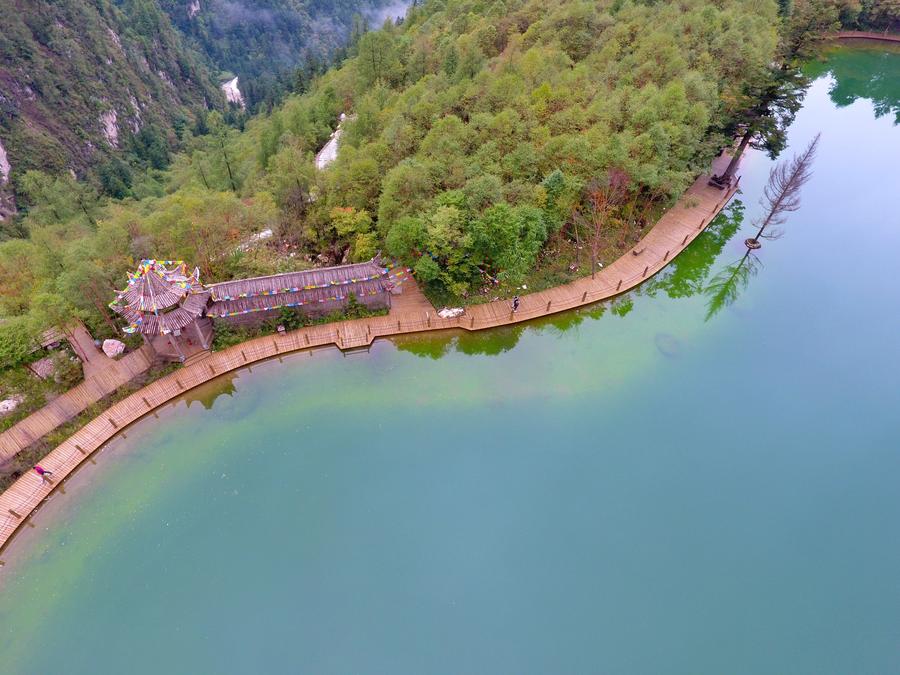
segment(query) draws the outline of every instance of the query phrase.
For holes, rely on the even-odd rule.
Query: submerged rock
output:
[[[657,348],[664,356],[671,357],[676,357],[680,354],[681,348],[680,341],[671,334],[663,333],[658,333],[655,337],[655,343]]]

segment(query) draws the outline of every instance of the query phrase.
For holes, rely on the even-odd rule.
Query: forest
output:
[[[11,229],[3,220],[21,206],[20,178],[30,169],[56,174],[71,171],[109,197],[142,196],[140,172],[167,167],[169,154],[181,150],[186,136],[205,133],[205,115],[211,110],[221,111],[230,125],[239,129],[246,115],[259,107],[271,107],[290,92],[300,91],[335,58],[339,58],[350,37],[366,28],[365,16],[377,16],[389,0],[269,0],[244,3],[229,0],[39,0],[0,0],[0,179],[0,231]],[[218,82],[237,73],[247,111],[226,103]]]
[[[302,90],[313,76],[319,74],[335,55],[339,56],[353,33],[358,33],[379,16],[383,7],[392,4],[391,0],[194,0],[158,0],[161,7],[195,50],[205,55],[216,68],[239,76],[242,94],[248,108],[254,111],[261,103],[270,106],[288,93]]]
[[[174,147],[180,137],[204,115],[208,106],[224,108],[224,100],[202,57],[186,48],[182,39],[154,0],[98,0],[89,4],[83,0],[29,1],[0,0],[0,13],[3,17],[0,33],[0,140],[11,169],[0,176],[0,193],[28,170],[40,170],[56,175],[71,171],[81,178],[99,182],[105,174],[110,182],[124,170],[119,161],[131,135],[153,136],[154,144]],[[14,210],[0,205],[0,218]]]
[[[144,166],[114,198],[66,172],[28,171],[18,181],[25,211],[0,248],[0,359],[8,365],[24,360],[37,332],[79,315],[98,336],[116,331],[106,305],[138,258],[182,259],[198,266],[205,282],[371,258],[379,250],[412,268],[418,282],[435,303],[474,303],[556,284],[591,271],[626,251],[721,150],[738,138],[776,153],[804,88],[796,67],[825,32],[861,21],[877,2],[862,6],[833,0],[796,0],[792,3],[696,0],[674,2],[495,0],[431,0],[413,6],[403,22],[356,34],[342,61],[268,113],[252,116],[239,131],[215,110],[185,132],[181,152],[168,156],[150,134],[132,147]],[[324,170],[315,169],[314,156],[334,130],[346,112],[338,159]],[[253,237],[270,229],[275,235],[262,241]]]

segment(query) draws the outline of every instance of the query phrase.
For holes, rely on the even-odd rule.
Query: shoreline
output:
[[[883,42],[900,44],[900,35],[886,32],[880,33],[869,31],[839,31],[828,38],[839,41],[854,41],[858,40],[872,42]]]
[[[595,274],[551,289],[522,296],[519,310],[513,314],[506,300],[471,306],[462,317],[442,319],[425,311],[352,320],[303,328],[284,334],[259,337],[212,354],[205,359],[160,378],[113,405],[48,453],[39,463],[53,472],[54,484],[47,484],[34,472],[25,473],[0,495],[0,554],[4,551],[19,529],[74,471],[97,450],[132,424],[191,389],[239,368],[288,353],[329,346],[349,351],[369,346],[376,338],[453,329],[476,331],[523,322],[592,304],[618,296],[638,286],[662,270],[702,232],[738,191],[739,181],[725,191],[706,185],[710,174],[700,174],[694,182],[633,248]],[[723,154],[714,162],[713,169],[728,158]]]

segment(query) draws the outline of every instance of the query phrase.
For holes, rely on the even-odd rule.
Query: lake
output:
[[[771,159],[752,151],[743,163],[740,199],[662,273],[616,301],[509,329],[377,341],[368,353],[302,352],[244,370],[200,388],[126,431],[67,482],[4,553],[0,577],[0,673],[684,673],[900,673],[900,276],[897,271],[900,246],[900,51],[838,48],[809,68],[816,78],[790,131],[787,157],[823,133],[812,177],[782,237],[744,259]],[[728,302],[713,294],[734,278]]]

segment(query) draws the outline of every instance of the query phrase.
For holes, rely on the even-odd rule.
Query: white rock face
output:
[[[316,156],[315,161],[316,168],[320,170],[324,169],[331,163],[337,159],[338,153],[338,144],[342,131],[339,127],[332,135],[328,142]]]
[[[123,353],[125,349],[125,344],[119,340],[111,339],[105,339],[102,345],[102,350],[108,357],[113,358]]]
[[[0,145],[0,185],[6,184],[10,178],[11,166],[8,160],[7,154],[1,142]]]
[[[329,140],[326,144],[315,157],[315,165],[317,169],[321,170],[337,159],[339,147],[339,139],[343,132],[342,126],[345,121],[352,118],[348,118],[346,114],[341,113],[338,127],[332,134]]]
[[[239,105],[243,110],[244,106],[244,101],[241,93],[238,87],[238,77],[233,78],[233,79],[222,84],[221,87],[225,95],[228,102],[235,103]]]
[[[110,36],[113,43],[117,46],[120,51],[123,51],[122,45],[119,37],[111,28],[107,28],[108,33]]]
[[[103,127],[104,134],[107,140],[112,146],[117,147],[118,137],[117,115],[116,111],[113,109],[100,115],[100,120]]]

